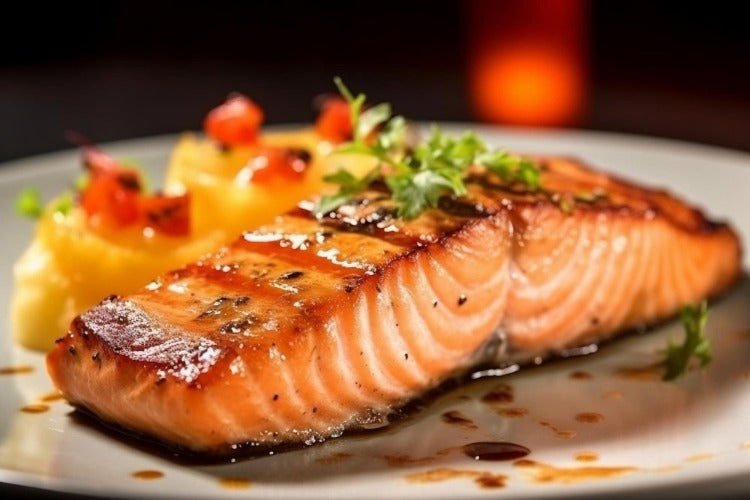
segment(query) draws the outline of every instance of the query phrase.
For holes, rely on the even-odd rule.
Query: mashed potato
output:
[[[328,155],[334,146],[323,140],[310,128],[296,131],[270,133],[263,136],[262,141],[263,145],[303,150],[310,155],[309,165],[303,176],[299,180],[273,179],[266,182],[254,182],[248,167],[258,148],[250,147],[236,147],[223,151],[215,142],[187,134],[180,139],[171,157],[166,178],[166,191],[172,194],[191,193],[191,220],[196,234],[204,234],[220,226],[230,237],[236,237],[243,231],[271,221],[274,217],[291,209],[301,200],[326,188],[323,177],[343,167],[356,175],[362,175],[374,167],[374,160],[353,155]]]
[[[48,207],[38,223],[33,241],[14,266],[15,287],[11,301],[11,318],[15,339],[21,344],[32,349],[47,350],[52,347],[54,339],[64,334],[75,315],[92,306],[108,295],[132,292],[166,270],[178,267],[217,248],[225,238],[223,232],[219,230],[196,237],[171,237],[156,233],[147,237],[141,229],[129,229],[118,234],[102,234],[91,229],[86,222],[86,216],[79,207],[73,208],[66,216]]]

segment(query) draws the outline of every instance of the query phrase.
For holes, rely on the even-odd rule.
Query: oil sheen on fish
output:
[[[136,294],[109,298],[76,318],[46,360],[53,381],[73,405],[86,408],[102,419],[175,447],[206,455],[229,455],[239,448],[310,444],[384,422],[390,413],[454,376],[485,362],[503,364],[594,343],[623,331],[672,317],[682,306],[724,292],[740,276],[741,249],[739,239],[728,225],[708,221],[701,212],[663,191],[650,190],[589,169],[574,160],[539,157],[543,191],[513,190],[478,169],[468,179],[469,196],[460,199],[444,198],[439,209],[430,209],[411,222],[394,217],[393,201],[374,188],[322,218],[315,217],[308,202],[271,224],[249,232],[215,254],[159,277]]]

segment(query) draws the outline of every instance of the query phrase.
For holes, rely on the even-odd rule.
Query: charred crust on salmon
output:
[[[257,323],[257,319],[254,318],[254,316],[250,316],[239,319],[232,320],[222,325],[218,330],[223,333],[237,334],[252,326]]]
[[[295,271],[291,271],[285,272],[280,275],[280,279],[287,280],[293,280],[298,278],[304,275],[303,271],[293,270]]]

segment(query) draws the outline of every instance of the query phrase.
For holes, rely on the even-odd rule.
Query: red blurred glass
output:
[[[586,97],[588,1],[581,0],[471,0],[466,3],[468,27],[469,85],[473,109],[477,118],[497,123],[548,126],[572,126],[579,123],[585,111]]]

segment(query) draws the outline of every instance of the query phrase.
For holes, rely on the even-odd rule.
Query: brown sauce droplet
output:
[[[329,464],[338,463],[343,461],[353,456],[352,454],[344,452],[336,453],[316,459],[316,462],[323,464]]]
[[[401,455],[385,456],[384,458],[389,466],[397,467],[402,466],[411,466],[424,465],[433,462],[439,458],[450,454],[456,451],[461,451],[463,447],[448,447],[435,452],[434,456],[418,457],[412,457],[405,455]]]
[[[572,430],[562,429],[559,428],[547,421],[539,421],[540,425],[549,428],[554,432],[556,436],[561,438],[568,439],[572,438],[576,436],[576,431]]]
[[[494,410],[498,415],[509,418],[518,418],[526,416],[528,414],[528,410],[524,408],[512,408],[498,408]]]
[[[58,401],[64,399],[64,397],[60,391],[56,390],[50,392],[39,397],[39,400],[43,402],[53,402]]]
[[[458,411],[447,411],[441,415],[441,419],[446,423],[463,427],[469,429],[477,429],[477,425],[470,419]]]
[[[616,371],[616,375],[623,379],[648,381],[653,380],[661,380],[663,372],[663,367],[661,363],[641,367],[629,368],[621,368]]]
[[[20,411],[26,413],[35,414],[47,412],[50,409],[49,405],[40,403],[36,403],[34,404],[29,404],[24,406],[20,408]]]
[[[611,390],[606,393],[602,396],[606,399],[616,400],[617,399],[622,399],[624,395],[621,391],[617,390]]]
[[[483,474],[475,478],[475,482],[481,487],[486,489],[503,488],[506,484],[507,477],[501,474]]]
[[[517,460],[513,465],[526,469],[531,480],[538,483],[562,483],[567,484],[580,482],[588,480],[602,479],[616,477],[636,471],[637,468],[629,466],[616,466],[612,467],[596,466],[587,466],[567,468],[557,467],[542,463],[530,460]]]
[[[132,477],[137,479],[144,480],[152,480],[159,479],[164,477],[164,473],[160,471],[156,470],[141,470],[132,473]]]
[[[475,460],[497,461],[514,460],[528,455],[531,451],[526,447],[515,443],[507,442],[475,442],[463,446],[462,449],[465,455]]]
[[[415,483],[425,483],[438,482],[455,479],[464,478],[473,479],[476,484],[482,488],[497,488],[504,487],[508,476],[501,474],[495,474],[485,471],[462,470],[458,469],[443,468],[439,468],[408,475],[405,477],[407,481]]]
[[[584,412],[576,415],[575,419],[579,422],[586,423],[598,423],[604,421],[604,416],[598,413],[592,412]]]
[[[570,374],[570,378],[576,380],[589,380],[593,378],[593,377],[590,373],[583,371],[575,371]]]
[[[584,451],[575,454],[574,457],[576,461],[583,462],[592,462],[596,461],[600,458],[597,453],[588,451]]]
[[[0,375],[9,375],[26,374],[34,372],[34,367],[30,365],[20,365],[18,366],[14,366],[0,367]]]
[[[700,454],[695,454],[690,456],[686,458],[685,459],[686,462],[699,462],[707,460],[714,458],[715,455],[712,453],[698,453]]]
[[[438,468],[412,474],[405,476],[407,481],[420,483],[437,482],[458,478],[475,477],[476,473],[475,471],[451,469],[447,468]]]
[[[243,478],[237,478],[230,477],[226,478],[220,478],[218,482],[219,486],[226,489],[238,490],[239,489],[248,489],[251,485],[251,481]]]
[[[482,402],[491,404],[498,403],[506,403],[513,402],[514,398],[514,392],[512,387],[505,383],[500,383],[481,398]]]

